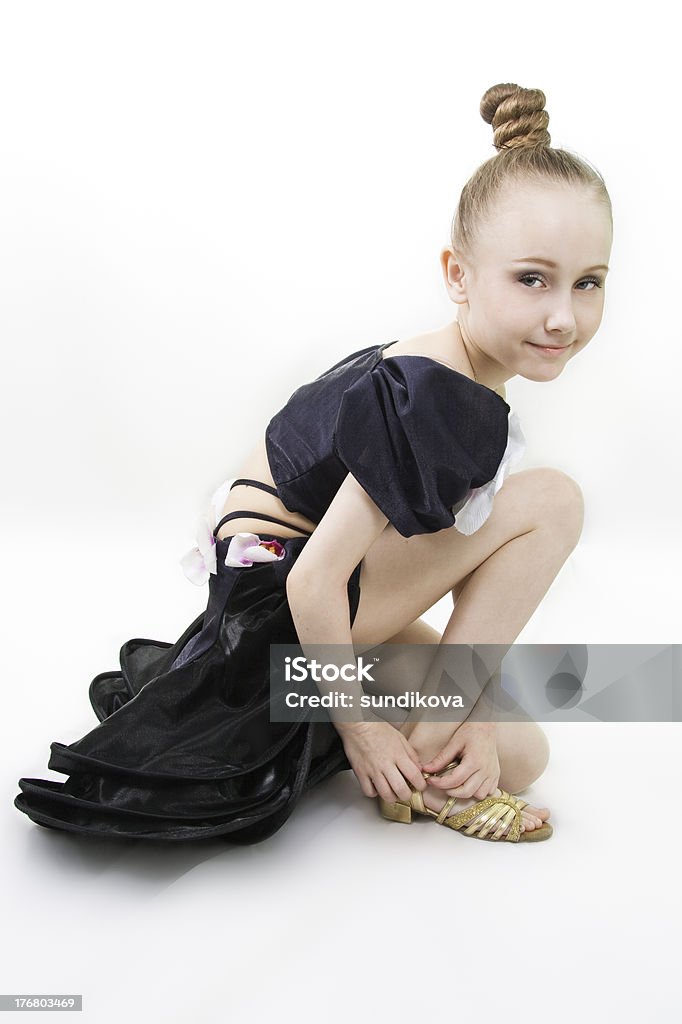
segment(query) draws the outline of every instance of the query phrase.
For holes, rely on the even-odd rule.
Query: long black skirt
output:
[[[270,645],[299,643],[286,596],[286,578],[309,537],[277,538],[287,552],[281,560],[240,567],[223,565],[230,537],[216,541],[217,573],[210,576],[208,606],[174,644],[144,639],[129,639],[120,650],[120,671],[102,672],[90,683],[89,698],[100,723],[80,739],[68,745],[52,742],[48,768],[68,776],[66,782],[21,777],[14,805],[37,824],[102,838],[178,841],[223,837],[233,843],[252,844],[270,837],[285,823],[305,791],[333,774],[350,768],[340,737],[330,721],[313,722],[304,717],[294,723],[270,721]],[[360,562],[348,582],[350,624],[354,621],[360,597]]]

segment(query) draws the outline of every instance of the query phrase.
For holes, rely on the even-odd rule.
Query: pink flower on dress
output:
[[[196,534],[197,545],[185,554],[180,561],[181,566],[186,577],[195,585],[200,586],[207,582],[211,573],[217,573],[216,544],[209,519],[201,516],[197,523]]]
[[[211,574],[217,574],[216,542],[213,532],[223,509],[232,480],[225,480],[212,496],[207,516],[199,517],[195,535],[197,544],[181,558],[180,563],[186,577],[195,585],[200,586],[207,582]],[[286,550],[276,539],[262,539],[259,535],[250,533],[240,533],[232,536],[227,552],[224,565],[234,567],[248,567],[254,564],[282,559],[286,554]]]
[[[181,566],[186,577],[195,585],[200,586],[207,582],[211,574],[217,574],[216,542],[213,533],[226,499],[232,480],[228,479],[222,483],[212,496],[207,514],[198,519],[195,536],[198,544],[185,554],[180,561]]]
[[[233,567],[246,567],[251,566],[255,563],[260,563],[280,560],[286,555],[286,549],[276,539],[261,539],[257,534],[242,532],[233,536],[229,544],[224,564]]]

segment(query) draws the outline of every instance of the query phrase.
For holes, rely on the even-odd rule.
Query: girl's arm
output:
[[[347,588],[349,577],[389,521],[353,476],[349,473],[321,521],[307,542],[287,578],[287,597],[300,644],[307,658],[339,666],[356,663],[352,642]],[[316,683],[321,692],[336,690],[348,694],[356,710],[354,715],[329,709],[329,714],[342,740],[346,754],[366,797],[379,795],[388,801],[409,799],[410,792],[405,779],[422,791],[426,786],[416,752],[407,739],[391,725],[372,715],[360,712],[360,698],[364,691],[358,682],[342,681],[336,684]],[[320,643],[326,645],[321,651],[315,649]]]

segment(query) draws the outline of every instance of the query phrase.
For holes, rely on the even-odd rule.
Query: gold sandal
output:
[[[506,841],[513,842],[546,840],[553,834],[553,827],[546,822],[539,828],[521,831],[521,811],[528,803],[502,790],[498,796],[490,796],[448,817],[449,811],[458,798],[450,796],[438,813],[425,806],[421,791],[412,789],[409,802],[397,801],[391,802],[379,797],[379,808],[382,815],[387,819],[404,823],[412,823],[412,811],[435,818],[437,822],[469,836],[490,841]],[[438,772],[423,773],[424,777],[443,775],[461,762],[453,761]],[[506,834],[502,834],[511,821],[511,826]]]

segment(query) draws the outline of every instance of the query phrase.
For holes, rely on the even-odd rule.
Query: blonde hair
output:
[[[611,201],[603,178],[596,168],[577,155],[563,149],[551,148],[545,95],[540,89],[527,89],[511,83],[493,85],[484,93],[480,105],[481,117],[494,129],[493,144],[499,153],[480,165],[464,187],[452,222],[451,241],[453,248],[463,254],[471,256],[477,233],[483,221],[492,211],[495,202],[503,189],[524,183],[539,184],[549,183],[581,187],[591,192],[596,199],[604,204],[613,228],[613,219]]]

